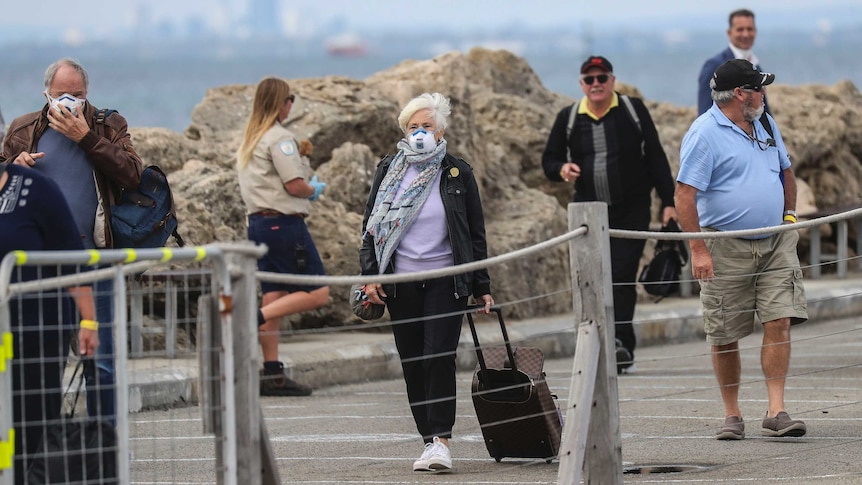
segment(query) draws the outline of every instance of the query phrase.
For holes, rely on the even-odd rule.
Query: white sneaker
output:
[[[431,471],[429,460],[433,449],[436,447],[436,443],[432,442],[430,443],[426,443],[422,454],[419,459],[416,460],[413,465],[413,471]]]
[[[448,446],[442,443],[438,437],[433,437],[433,443],[428,460],[428,466],[430,470],[437,472],[447,472],[451,470],[452,466],[451,455]]]

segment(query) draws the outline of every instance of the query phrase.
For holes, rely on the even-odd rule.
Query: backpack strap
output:
[[[178,247],[184,247],[186,243],[178,231],[178,225],[172,232],[172,236],[175,240]],[[155,165],[151,165],[146,168],[152,169],[158,172],[165,180],[168,187],[170,186],[167,182],[167,174],[159,167]],[[169,189],[171,207],[170,212],[176,220],[176,207],[172,193]]]
[[[175,228],[172,233],[172,235],[177,243],[178,247],[184,247],[186,244],[184,240],[178,232],[179,231]]]
[[[623,103],[630,118],[633,122],[638,130],[638,134],[642,135],[642,132],[640,120],[634,108],[630,98],[626,95],[619,95],[619,97]],[[642,138],[641,145],[641,157],[645,156],[645,141],[642,136],[641,137]]]
[[[770,123],[765,110],[759,119],[761,124],[767,133],[769,137],[767,140],[767,146],[775,146],[774,134],[771,123]],[[783,187],[785,182],[785,178],[784,171],[779,171],[779,178]]]
[[[579,108],[580,100],[572,104],[566,129],[567,151],[567,163],[572,163],[571,146],[571,134],[577,114]]]
[[[760,118],[759,117],[760,122],[769,136],[770,139],[774,138],[773,130],[771,124],[768,119],[765,109],[764,111]]]
[[[93,128],[96,133],[101,137],[105,137],[105,130],[106,120],[114,113],[118,110],[111,109],[107,109],[103,108],[98,110],[93,117]]]

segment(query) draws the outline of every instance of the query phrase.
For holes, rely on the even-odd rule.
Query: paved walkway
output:
[[[800,438],[769,438],[761,435],[761,421],[767,408],[766,388],[760,367],[761,335],[753,335],[740,341],[742,369],[739,399],[747,436],[741,441],[716,441],[713,435],[724,420],[720,392],[712,372],[710,348],[700,337],[672,343],[654,343],[638,349],[637,372],[618,377],[621,444],[625,483],[724,484],[862,484],[862,387],[862,324],[856,314],[847,318],[819,318],[793,329],[792,359],[786,384],[785,407],[792,417],[806,421],[808,433]],[[412,464],[422,450],[400,377],[318,388],[311,397],[264,397],[259,400],[282,483],[314,485],[344,483],[380,484],[556,485],[559,463],[508,457],[498,464],[487,452],[471,398],[472,369],[457,372],[456,418],[453,436],[453,473],[430,476],[412,472]],[[131,419],[132,483],[215,483],[214,439],[202,430],[198,406],[132,414]],[[332,360],[337,349],[388,344],[388,334],[375,335],[365,343],[347,340],[340,332],[325,338],[290,343],[297,357],[323,352],[323,356],[292,367],[298,378],[335,376],[318,370],[333,364],[341,368],[338,377],[360,379],[397,361],[382,361],[379,366],[360,358],[358,350],[340,353],[355,367]],[[570,394],[572,359],[569,355],[544,361],[549,384],[563,410],[572,405]],[[542,318],[517,331],[536,339],[535,327],[551,327],[554,322]]]
[[[316,388],[400,377],[401,373],[397,352],[390,332],[385,329],[377,332],[341,331],[293,336],[280,345],[280,353],[293,378]],[[169,407],[177,404],[197,402],[198,366],[196,356],[190,355],[176,359],[146,358],[130,360],[130,412],[137,412],[143,409]],[[667,298],[658,303],[646,302],[638,304],[635,320],[641,348],[672,343],[703,341],[703,334],[699,298]],[[862,315],[862,275],[851,275],[852,278],[805,280],[810,323],[849,316]],[[575,348],[574,315],[570,314],[506,322],[511,340],[542,349],[548,359],[572,356]],[[474,368],[476,360],[468,327],[464,325],[457,362],[460,371]],[[495,319],[479,316],[477,320],[481,342],[501,341]]]

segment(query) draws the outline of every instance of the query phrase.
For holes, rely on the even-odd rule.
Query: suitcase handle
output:
[[[473,339],[480,368],[483,373],[487,373],[487,368],[481,348],[474,322],[471,314],[486,307],[483,305],[468,305],[466,315]],[[517,367],[507,331],[505,325],[500,305],[492,305],[489,309],[497,315],[509,360],[512,370],[517,371]]]

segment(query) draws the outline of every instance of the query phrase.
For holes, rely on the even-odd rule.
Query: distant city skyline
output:
[[[371,35],[389,32],[431,32],[487,33],[491,31],[584,28],[596,30],[626,28],[640,31],[671,30],[724,29],[728,12],[745,6],[736,1],[694,2],[687,0],[607,0],[600,2],[557,0],[526,2],[522,0],[442,0],[418,5],[397,0],[146,0],[116,2],[105,0],[76,0],[73,9],[67,0],[40,0],[33,2],[7,2],[0,18],[0,43],[61,41],[74,45],[101,38],[164,38],[208,35],[247,38],[259,33],[299,38],[349,32]],[[862,2],[854,0],[760,0],[748,6],[757,14],[757,26],[762,29],[803,30],[828,32],[832,29],[862,24]]]

